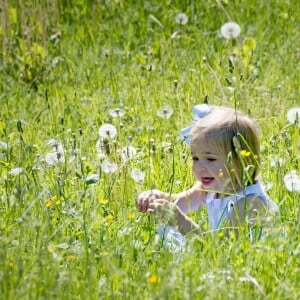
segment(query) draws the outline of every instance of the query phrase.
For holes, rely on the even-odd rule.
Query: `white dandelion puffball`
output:
[[[22,167],[18,167],[13,169],[12,169],[8,172],[10,175],[14,175],[15,176],[20,174],[24,172],[22,171],[24,171]]]
[[[296,108],[291,108],[287,113],[287,119],[289,123],[294,124],[297,122],[298,122],[298,126],[300,126],[300,107],[294,107]]]
[[[65,160],[64,156],[60,156],[59,153],[55,152],[50,152],[46,154],[44,160],[47,166],[50,167],[56,165],[56,164],[64,162]]]
[[[99,136],[103,138],[107,138],[110,139],[114,138],[117,134],[117,130],[115,126],[111,124],[105,123],[107,124],[103,124],[99,129]]]
[[[158,109],[157,113],[157,117],[158,116],[165,119],[169,119],[172,115],[174,111],[172,107],[167,105],[168,106],[164,106]]]
[[[224,24],[223,24],[220,30],[222,36],[227,39],[237,38],[240,34],[241,33],[241,29],[239,25],[235,22],[228,22]]]
[[[284,176],[284,182],[286,187],[288,191],[295,192],[299,192],[300,190],[300,178],[295,170],[293,170]]]
[[[136,148],[135,148],[132,146],[125,146],[127,147],[123,147],[121,151],[121,156],[123,161],[126,162],[128,160],[132,159],[136,157],[137,152]]]
[[[133,169],[131,172],[131,178],[137,182],[139,182],[143,181],[145,177],[145,173],[137,169]]]
[[[184,25],[188,23],[188,16],[184,13],[178,13],[175,18],[176,23],[182,25]]]
[[[2,141],[0,141],[0,149],[3,150],[7,150],[8,148],[8,147],[7,143],[6,143]]]
[[[111,173],[115,173],[118,169],[117,164],[114,163],[107,160],[104,160],[101,165],[101,170],[105,173],[107,174]]]
[[[91,174],[89,175],[85,178],[85,182],[88,184],[93,184],[98,182],[100,178],[99,174]]]
[[[119,118],[125,115],[125,111],[123,109],[119,108],[113,108],[115,109],[110,109],[109,111],[109,115],[114,118]]]

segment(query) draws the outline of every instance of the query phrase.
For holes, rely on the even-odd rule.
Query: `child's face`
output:
[[[201,182],[206,190],[210,190],[218,193],[231,192],[232,190],[230,183],[230,179],[225,169],[226,159],[226,155],[220,155],[216,150],[214,146],[204,141],[198,140],[196,143],[191,143],[191,153],[193,161],[193,173],[197,180]]]

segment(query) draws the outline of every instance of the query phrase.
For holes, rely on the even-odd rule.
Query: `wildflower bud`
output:
[[[19,133],[23,133],[22,124],[22,123],[19,119],[17,122],[17,129]]]

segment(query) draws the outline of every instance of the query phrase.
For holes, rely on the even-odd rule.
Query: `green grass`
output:
[[[5,1],[1,4],[0,141],[4,144],[0,148],[0,299],[300,299],[299,279],[300,227],[299,193],[286,190],[283,177],[294,169],[299,173],[299,126],[287,123],[286,114],[291,107],[299,107],[300,59],[300,4],[299,0],[261,1],[222,1],[226,14],[214,1],[109,1],[66,1],[39,2],[29,1]],[[248,114],[259,123],[262,135],[262,181],[271,186],[268,193],[280,207],[282,223],[287,232],[286,236],[276,229],[265,239],[252,244],[245,237],[237,241],[211,235],[190,239],[187,252],[178,255],[163,249],[155,241],[155,226],[150,217],[137,212],[135,202],[138,193],[149,188],[157,188],[171,192],[178,192],[194,184],[190,166],[189,150],[178,138],[179,130],[191,123],[193,105],[204,102],[234,107]],[[116,126],[118,134],[106,147],[107,158],[118,165],[118,171],[109,175],[103,172],[96,148],[99,127],[106,122]],[[219,28],[227,21],[226,13],[240,25],[243,32],[238,40],[228,41],[218,35]],[[63,145],[65,157],[58,164],[48,167],[44,158],[53,150],[48,143],[53,138]],[[120,157],[120,150],[129,145],[137,149],[137,155],[124,163]],[[164,105],[170,105],[175,111],[170,119],[162,119],[155,114]],[[139,182],[133,180],[130,173],[133,167],[145,172],[145,181]],[[194,220],[207,227],[206,211],[193,213]],[[176,24],[175,15],[181,12],[186,13],[190,19],[186,25]],[[241,58],[232,71],[229,66],[228,58],[234,52]],[[112,118],[108,110],[121,107],[126,113],[120,118]],[[84,179],[90,174],[100,174],[98,183],[87,184]],[[203,58],[214,71],[221,85],[221,90]],[[17,167],[24,171],[16,175],[9,173]],[[227,87],[235,87],[234,94]]]

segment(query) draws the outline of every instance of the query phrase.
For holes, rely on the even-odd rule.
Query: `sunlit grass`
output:
[[[137,4],[131,1],[107,1],[96,3],[92,1],[51,1],[45,6],[27,1],[4,1],[1,11],[0,139],[0,299],[7,299],[144,299],[296,299],[300,297],[299,280],[300,229],[299,192],[299,116],[290,109],[299,108],[299,37],[300,1],[246,1],[222,1],[223,8],[215,1],[154,1]],[[178,192],[193,185],[189,150],[179,136],[180,130],[191,123],[193,106],[204,102],[234,107],[250,115],[261,126],[262,144],[262,164],[261,179],[271,197],[280,207],[281,223],[262,240],[251,244],[248,238],[235,239],[209,233],[204,236],[188,236],[187,249],[181,254],[163,249],[155,237],[155,225],[151,217],[137,212],[135,200],[138,193],[149,188],[157,188],[170,192]],[[234,20],[242,30],[237,39],[226,39],[220,35],[221,25]],[[206,211],[190,214],[207,231]]]

